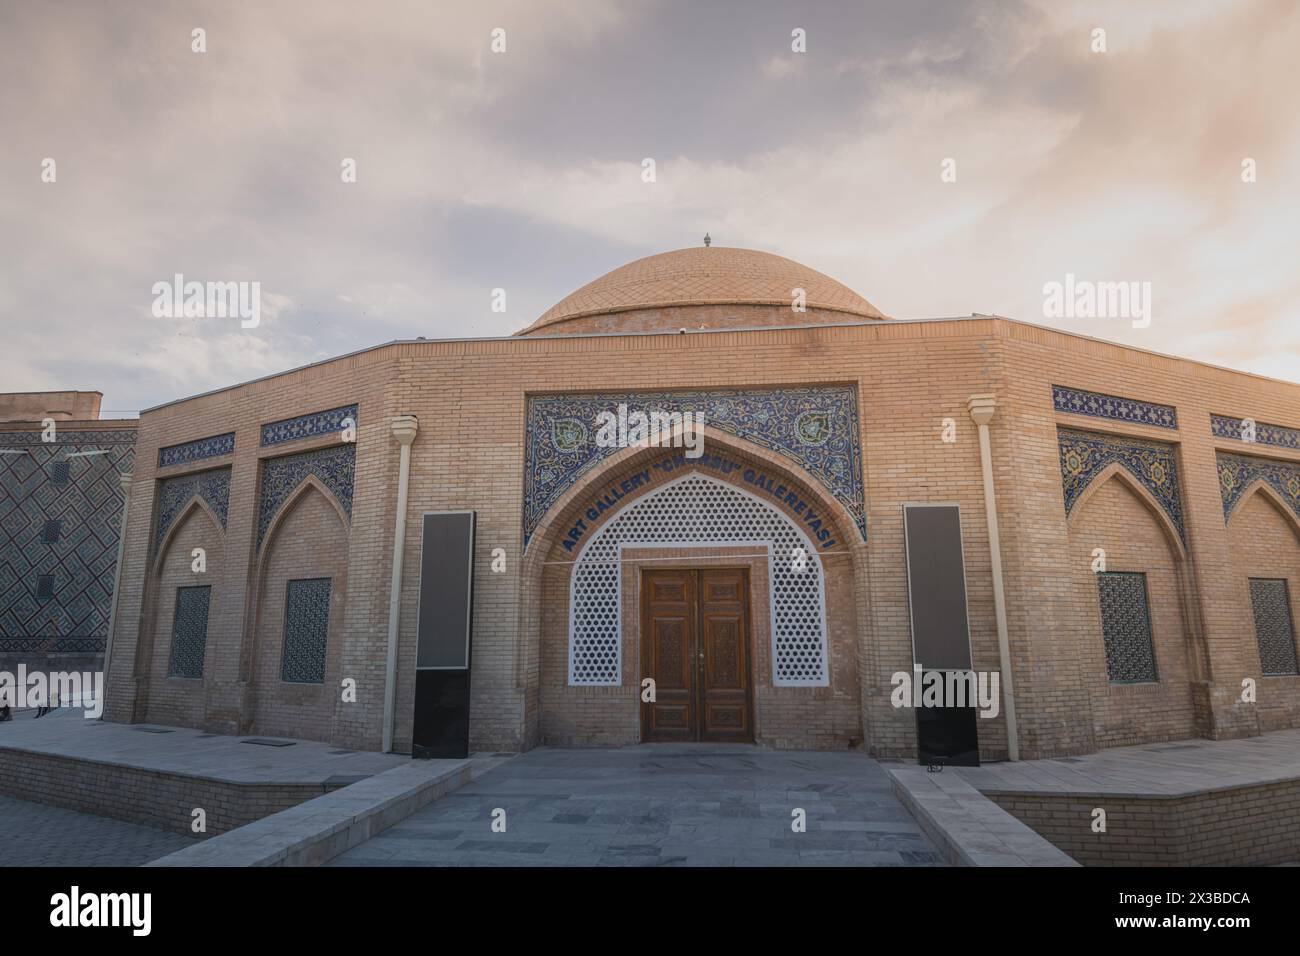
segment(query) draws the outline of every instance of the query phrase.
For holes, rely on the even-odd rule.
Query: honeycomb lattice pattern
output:
[[[619,566],[622,546],[758,545],[767,549],[769,557],[774,683],[779,686],[827,686],[824,580],[822,564],[810,542],[787,516],[753,496],[699,473],[672,482],[631,504],[592,537],[575,562],[571,584],[569,660],[569,684],[618,686],[621,682],[621,602]]]

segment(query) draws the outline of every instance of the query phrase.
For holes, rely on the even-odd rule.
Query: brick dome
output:
[[[825,324],[887,318],[868,301],[837,281],[790,259],[757,250],[700,246],[658,254],[630,262],[585,285],[553,306],[519,335],[636,331],[676,331],[682,328],[734,328],[775,325]],[[791,308],[796,289],[804,289],[807,311],[797,312]]]

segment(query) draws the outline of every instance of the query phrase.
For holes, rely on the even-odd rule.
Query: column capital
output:
[[[394,416],[391,422],[391,430],[393,435],[401,445],[408,446],[413,442],[418,430],[418,419],[411,415]]]
[[[996,407],[996,397],[992,394],[971,395],[967,403],[968,412],[977,425],[987,425],[992,418]]]
[[[129,493],[134,473],[130,472],[119,473],[119,485],[124,495],[128,495]]]

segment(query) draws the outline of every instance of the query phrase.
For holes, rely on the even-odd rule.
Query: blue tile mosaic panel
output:
[[[729,433],[783,456],[834,496],[853,518],[865,540],[866,522],[856,387],[850,385],[817,386],[762,389],[543,395],[529,397],[526,410],[524,516],[523,527],[525,546],[551,506],[582,477],[620,449],[596,444],[597,416],[603,412],[617,412],[621,404],[633,411],[702,415],[705,428]]]
[[[355,443],[346,443],[299,454],[269,459],[263,462],[259,503],[257,547],[261,548],[272,521],[294,492],[310,476],[314,476],[335,496],[347,516],[351,517],[355,471]]]
[[[1219,452],[1216,456],[1225,522],[1243,494],[1255,481],[1262,480],[1277,492],[1296,515],[1300,518],[1300,464]]]
[[[158,452],[158,466],[162,467],[193,462],[233,454],[236,435],[232,432],[224,434],[160,448]]]
[[[1152,639],[1145,574],[1128,572],[1102,572],[1097,574],[1105,650],[1109,682],[1115,683],[1149,683],[1158,680]]]
[[[1267,676],[1297,675],[1300,671],[1286,579],[1250,578],[1249,582],[1252,607],[1262,673]]]
[[[330,603],[331,578],[290,580],[287,584],[285,622],[281,675],[281,681],[299,683],[323,683],[326,657]]]
[[[157,517],[153,545],[155,554],[173,524],[183,513],[191,501],[197,498],[205,503],[215,514],[222,528],[226,527],[228,514],[231,471],[228,467],[163,479],[158,483],[157,502]]]
[[[1053,404],[1057,411],[1119,421],[1173,429],[1178,429],[1176,411],[1173,407],[1071,388],[1053,384]]]
[[[1151,493],[1177,530],[1185,544],[1186,540],[1175,450],[1171,445],[1143,440],[1058,428],[1060,467],[1067,516],[1095,477],[1113,462],[1117,463]]]
[[[211,587],[207,586],[177,587],[175,611],[173,622],[169,676],[190,679],[202,679],[209,614]]]
[[[358,422],[358,405],[351,405],[301,416],[264,425],[261,430],[261,446],[269,446],[311,437],[342,431],[345,427],[345,420],[350,419],[354,427]]]
[[[1286,448],[1300,451],[1300,430],[1256,422],[1254,428],[1254,438],[1252,443]],[[1211,433],[1217,437],[1246,441],[1247,430],[1245,426],[1245,419],[1211,414]]]
[[[57,430],[55,443],[41,442],[41,429],[0,431],[0,654],[44,651],[98,653],[104,649],[116,565],[118,536],[123,500],[118,476],[133,471],[135,429]],[[45,532],[48,520],[60,521],[58,538],[48,541]],[[49,597],[39,597],[41,581],[49,580]],[[71,453],[97,451],[105,454],[68,458]]]

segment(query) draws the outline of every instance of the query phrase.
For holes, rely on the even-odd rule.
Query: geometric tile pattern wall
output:
[[[327,644],[331,583],[330,578],[290,580],[287,585],[281,679],[286,682],[305,683],[323,683]]]
[[[317,478],[337,499],[345,514],[351,517],[355,471],[355,443],[349,442],[304,453],[264,460],[262,470],[259,503],[257,546],[259,551],[273,519],[299,486],[310,476]]]
[[[261,430],[261,446],[268,446],[344,430],[350,418],[353,428],[357,423],[358,405],[351,405],[343,407],[305,415],[264,425]]]
[[[1117,462],[1145,488],[1149,491],[1173,524],[1182,539],[1186,541],[1176,458],[1173,447],[1162,443],[1060,428],[1058,432],[1060,467],[1067,516],[1096,475],[1113,462]]]
[[[1177,429],[1176,411],[1173,407],[1054,385],[1052,385],[1054,410],[1075,414],[1166,428]]]
[[[628,411],[702,414],[705,427],[741,437],[786,458],[833,495],[851,515],[865,539],[866,521],[856,386],[824,385],[809,387],[780,387],[763,389],[543,395],[529,397],[526,412],[524,513],[523,526],[525,546],[549,508],[574,484],[620,448],[597,445],[597,415],[626,406]]]
[[[1300,672],[1286,579],[1272,579],[1250,578],[1249,585],[1262,673],[1269,676],[1294,675]]]
[[[1257,479],[1261,479],[1276,491],[1296,515],[1300,518],[1300,464],[1219,452],[1216,456],[1219,475],[1219,482],[1225,521],[1245,490]]]
[[[234,432],[175,445],[159,448],[158,457],[159,467],[192,462],[232,454],[234,450]]]
[[[222,528],[226,527],[228,513],[231,471],[229,467],[163,479],[158,484],[157,518],[153,543],[155,555],[167,533],[193,499],[198,499],[208,505],[216,516]]]
[[[1113,683],[1155,682],[1157,678],[1148,605],[1145,574],[1125,572],[1097,572],[1105,649],[1109,681]]]
[[[1249,443],[1277,446],[1300,451],[1300,430],[1262,423],[1256,423],[1254,427],[1254,441]],[[1246,429],[1244,419],[1218,415],[1211,415],[1212,434],[1218,437],[1245,441]]]
[[[71,651],[97,653],[104,649],[114,579],[123,499],[118,475],[133,471],[135,430],[58,430],[56,442],[42,443],[40,430],[0,432],[0,652]],[[38,580],[47,574],[54,579],[51,598],[37,598]],[[46,544],[44,532],[48,519],[61,521],[58,539]],[[102,450],[105,454],[68,458],[70,453]],[[67,470],[67,481],[55,481],[55,472]]]
[[[202,679],[209,614],[211,586],[178,587],[173,624],[169,676],[190,679]]]

